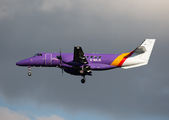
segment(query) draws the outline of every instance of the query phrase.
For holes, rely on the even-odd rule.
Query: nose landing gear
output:
[[[28,66],[28,76],[31,76],[32,75],[31,70],[30,66],[29,68]]]

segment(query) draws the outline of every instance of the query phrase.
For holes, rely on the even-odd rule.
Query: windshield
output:
[[[36,54],[32,57],[41,56],[43,55],[41,54],[37,54],[39,53]]]

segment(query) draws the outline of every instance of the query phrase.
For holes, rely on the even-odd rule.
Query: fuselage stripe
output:
[[[119,67],[122,66],[126,59],[132,55],[134,51],[131,52],[121,60],[121,61],[118,65]]]
[[[120,55],[111,63],[111,65],[116,66],[120,65],[119,64],[125,56],[126,56],[130,53],[124,53]]]
[[[111,65],[119,67],[123,65],[122,64],[126,61],[125,60],[132,55],[134,51],[133,51],[129,53],[124,53],[118,56],[111,64]]]

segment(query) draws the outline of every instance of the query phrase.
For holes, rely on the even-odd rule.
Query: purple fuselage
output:
[[[30,66],[41,67],[59,67],[61,64],[62,68],[72,68],[74,66],[78,66],[83,67],[84,64],[78,63],[73,62],[73,53],[62,53],[62,61],[61,61],[56,57],[60,55],[59,53],[37,53],[35,56],[22,60],[16,63],[16,65],[21,66],[25,66],[32,67]],[[121,54],[84,54],[88,62],[88,64],[85,64],[90,66],[92,70],[103,70],[116,68],[118,66],[114,66],[110,64]]]

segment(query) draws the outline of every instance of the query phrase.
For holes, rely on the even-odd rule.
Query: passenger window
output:
[[[93,58],[93,56],[90,56],[90,58]]]
[[[89,56],[86,56],[86,58],[89,58]]]
[[[94,58],[97,58],[97,56],[94,56]]]
[[[98,57],[101,58],[101,56]]]

